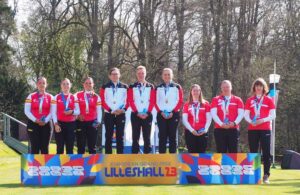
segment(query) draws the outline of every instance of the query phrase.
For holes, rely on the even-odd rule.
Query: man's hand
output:
[[[137,115],[139,118],[144,120],[145,119],[148,117],[148,114],[137,114]]]
[[[171,113],[173,112],[169,113],[168,119],[171,119],[173,117],[173,113]]]
[[[119,115],[124,113],[126,112],[122,109],[118,109],[113,112],[112,113],[112,114],[117,115]]]
[[[164,112],[161,112],[161,114],[164,119],[168,119]]]
[[[148,116],[148,114],[146,113],[144,114],[143,115],[143,119],[146,119]]]

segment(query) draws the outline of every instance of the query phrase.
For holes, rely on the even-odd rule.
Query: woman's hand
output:
[[[64,111],[64,114],[67,115],[72,115],[74,111],[72,110],[67,110],[69,111]]]
[[[229,129],[231,127],[227,124],[223,123],[223,125],[221,127],[225,129]]]
[[[45,126],[46,123],[38,119],[37,118],[35,122],[40,126]]]
[[[256,125],[259,125],[263,123],[264,122],[263,119],[260,119],[256,121]]]
[[[60,131],[61,133],[61,127],[56,123],[54,126],[55,132],[59,133]]]
[[[79,121],[82,121],[80,122],[84,121],[84,116],[83,115],[79,115],[78,117]]]
[[[195,136],[199,136],[199,135],[196,130],[193,130],[191,133]]]

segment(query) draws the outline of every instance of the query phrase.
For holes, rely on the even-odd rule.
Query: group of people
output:
[[[126,120],[125,113],[127,109],[131,107],[132,141],[132,153],[139,153],[139,141],[141,130],[144,142],[144,154],[151,153],[150,137],[153,118],[152,111],[155,107],[157,114],[157,123],[159,131],[159,153],[166,153],[168,140],[168,153],[176,153],[177,148],[176,143],[177,128],[181,117],[185,130],[185,137],[187,148],[190,153],[205,153],[207,146],[208,131],[213,119],[215,125],[214,134],[217,153],[238,153],[239,125],[243,118],[248,122],[248,136],[250,153],[258,153],[260,144],[262,150],[264,165],[264,182],[268,183],[270,172],[270,158],[271,122],[275,117],[275,106],[273,100],[267,96],[268,86],[262,77],[257,79],[252,83],[251,95],[244,104],[241,98],[232,94],[232,84],[228,79],[221,82],[221,94],[213,98],[211,103],[204,99],[201,88],[197,83],[191,86],[186,104],[183,100],[183,91],[181,86],[173,81],[173,71],[169,68],[163,69],[162,74],[163,83],[156,86],[146,81],[146,68],[139,65],[136,69],[137,81],[129,86],[120,81],[120,70],[114,67],[108,72],[110,81],[102,86],[98,95],[94,90],[94,80],[90,77],[85,78],[83,82],[84,90],[74,94],[70,93],[71,85],[70,80],[66,78],[61,81],[61,92],[54,97],[46,92],[47,80],[43,76],[37,80],[37,91],[30,94],[25,101],[25,114],[29,118],[27,128],[31,146],[31,154],[48,154],[48,148],[50,136],[50,120],[53,120],[57,147],[57,154],[63,154],[66,147],[66,154],[73,154],[74,143],[76,138],[78,153],[83,154],[87,145],[90,154],[96,153],[95,148],[97,133],[97,127],[102,123],[102,114],[104,110],[103,122],[105,127],[105,154],[112,154],[112,142],[114,129],[116,129],[116,137],[117,153],[122,155],[124,146],[124,129]],[[182,116],[179,114],[182,108]]]

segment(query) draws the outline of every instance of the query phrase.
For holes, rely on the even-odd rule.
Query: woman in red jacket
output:
[[[52,116],[55,127],[55,136],[57,148],[57,154],[64,154],[64,146],[66,146],[66,154],[73,154],[74,142],[75,138],[76,122],[75,123],[76,117],[79,113],[79,107],[77,99],[74,95],[70,93],[71,83],[69,79],[65,78],[65,79],[61,81],[61,93],[57,94],[52,102]]]
[[[50,135],[50,125],[49,121],[51,120],[51,114],[50,109],[51,107],[52,95],[46,92],[47,82],[46,77],[40,77],[37,81],[36,86],[37,84],[37,92],[33,92],[26,98],[24,110],[25,114],[28,118],[27,130],[31,146],[30,154],[48,154],[48,150]]]
[[[207,145],[207,141],[208,135],[207,136],[208,129],[211,123],[212,119],[210,112],[210,106],[208,102],[203,98],[202,91],[199,85],[193,84],[190,90],[188,101],[184,104],[183,111],[182,119],[185,129],[185,138],[187,147],[189,153],[205,153]]]
[[[271,160],[270,148],[271,136],[271,121],[276,117],[275,106],[274,102],[271,98],[267,96],[268,88],[267,84],[264,79],[258,78],[253,82],[251,90],[252,96],[247,99],[245,106],[245,111],[244,116],[245,120],[249,123],[248,130],[248,139],[250,151],[252,153],[257,153],[260,145],[262,150],[264,165],[264,170],[263,183],[269,183],[270,170]]]
[[[77,139],[78,154],[84,154],[85,152],[86,142],[88,146],[89,155],[96,153],[96,144],[97,132],[97,128],[101,123],[102,119],[102,115],[101,100],[99,95],[94,92],[94,83],[93,78],[89,77],[84,79],[83,86],[84,90],[77,93],[76,96],[78,100],[80,111],[78,126],[76,133]]]

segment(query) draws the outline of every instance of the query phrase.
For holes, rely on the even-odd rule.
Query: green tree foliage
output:
[[[10,7],[9,8],[6,1],[0,1],[0,111],[10,114],[17,117],[23,117],[23,107],[24,99],[27,95],[29,86],[28,87],[27,81],[25,77],[18,77],[17,71],[19,71],[18,67],[12,63],[11,58],[14,53],[13,49],[7,43],[9,38],[14,30],[14,25],[13,12]]]
[[[32,78],[34,81],[41,76],[45,76],[48,80],[50,92],[54,94],[60,92],[60,80],[67,77],[74,83],[74,90],[78,90],[81,86],[81,81],[83,77],[87,75],[88,68],[84,62],[85,58],[84,50],[87,43],[85,32],[82,26],[78,25],[71,25],[63,30],[58,29],[58,27],[50,27],[51,21],[46,21],[41,17],[39,12],[42,12],[41,8],[37,8],[37,12],[30,16],[28,25],[24,25],[24,29],[21,33],[21,40],[23,44],[23,51],[25,55],[26,66],[33,76]]]
[[[74,85],[73,92],[81,88],[81,80],[86,74],[94,77],[97,88],[107,81],[107,69],[115,65],[121,69],[122,81],[130,83],[135,81],[134,68],[141,64],[147,67],[149,81],[157,84],[161,82],[161,70],[165,67],[170,67],[174,70],[175,80],[183,85],[186,100],[191,83],[197,83],[201,85],[205,97],[209,102],[212,97],[219,93],[219,84],[224,78],[233,81],[233,93],[241,97],[245,102],[250,93],[250,86],[255,78],[262,77],[268,81],[269,74],[273,73],[273,63],[277,60],[277,73],[281,75],[280,94],[277,112],[276,127],[277,131],[276,136],[277,145],[276,152],[281,152],[285,149],[292,149],[300,151],[300,106],[300,75],[300,17],[299,13],[300,0],[209,0],[205,1],[193,0],[104,0],[78,0],[33,0],[36,5],[32,10],[28,10],[29,16],[28,20],[21,30],[20,40],[22,57],[26,71],[25,77],[31,83],[40,76],[44,76],[48,78],[50,92],[54,94],[58,92],[60,80],[65,77],[70,78]],[[9,35],[13,30],[13,23],[9,16],[11,11],[6,4],[1,3],[1,51],[1,73],[6,71],[8,75],[14,75],[12,69],[6,69],[12,65],[10,60],[13,54],[7,43],[4,35]],[[241,125],[241,149],[246,152],[248,147],[247,140],[247,125],[244,120]],[[214,149],[213,124],[210,131],[209,147]],[[180,132],[180,145],[185,146],[182,126]]]

